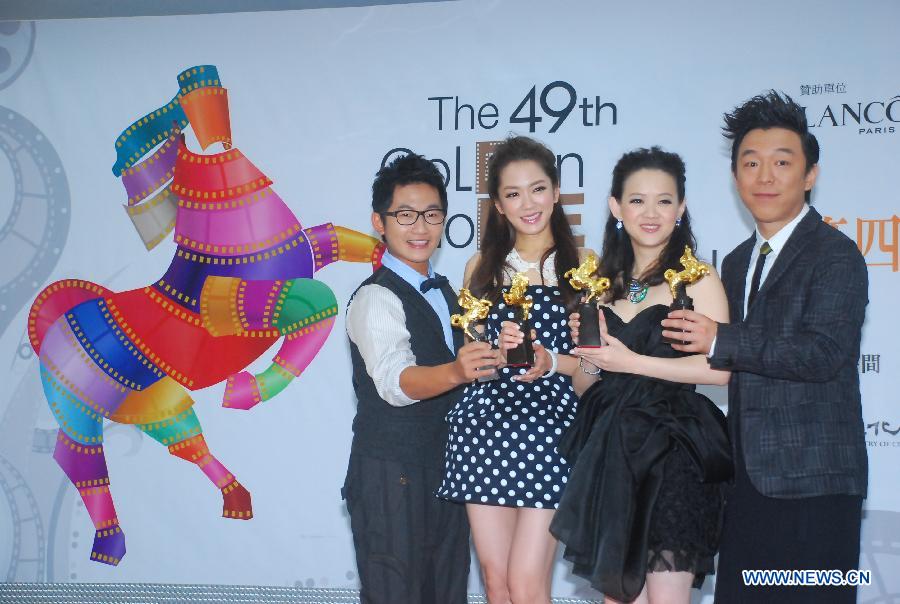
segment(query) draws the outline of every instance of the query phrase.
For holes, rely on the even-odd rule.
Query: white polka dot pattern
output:
[[[522,368],[504,368],[499,379],[489,382],[472,384],[466,388],[463,398],[448,415],[450,435],[445,453],[445,476],[437,496],[455,501],[517,507],[556,508],[568,476],[569,466],[556,450],[556,445],[564,430],[573,420],[577,401],[569,377],[559,374],[527,384],[517,383],[510,378],[526,371]],[[562,353],[568,353],[572,347],[565,309],[557,288],[531,285],[528,290],[534,301],[531,324],[537,331],[537,341],[547,348]],[[500,302],[489,317],[487,327],[496,339],[501,321],[512,319],[512,311]]]

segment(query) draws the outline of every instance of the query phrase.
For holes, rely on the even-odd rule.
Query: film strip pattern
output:
[[[312,274],[312,261],[309,246],[303,234],[299,233],[289,240],[275,244],[270,248],[252,254],[232,255],[199,253],[180,247],[176,250],[176,254],[165,274],[153,287],[161,294],[192,312],[198,312],[200,293],[207,279],[213,277],[235,277],[239,278],[266,277],[277,275],[293,277],[299,273]]]
[[[66,314],[67,322],[82,346],[95,363],[111,377],[130,390],[142,390],[165,376],[164,372],[134,347],[133,343],[120,328],[103,299],[97,299],[79,305]]]
[[[113,421],[128,424],[137,424],[141,430],[160,424],[168,424],[181,420],[180,416],[193,406],[194,402],[188,393],[174,380],[167,376],[142,391],[131,392],[115,411],[108,417]]]
[[[214,336],[203,326],[200,315],[158,293],[152,286],[114,295],[107,305],[118,326],[129,338],[133,346],[151,362],[176,382],[189,389],[203,388],[222,381],[233,372],[240,370],[257,357],[277,339],[277,333],[272,337],[261,337],[259,333],[247,338],[219,338]]]
[[[231,150],[227,91],[221,87],[215,67],[199,66],[179,74],[179,92],[171,102],[131,124],[117,139],[116,176],[121,175],[127,198],[125,209],[149,250],[175,229],[178,248],[164,277],[148,287],[115,293],[95,284],[73,280],[54,283],[36,299],[29,317],[29,340],[40,357],[45,394],[59,425],[54,458],[77,488],[96,529],[90,559],[115,566],[125,553],[125,542],[114,509],[102,444],[104,418],[134,425],[169,448],[171,454],[194,463],[222,492],[224,517],[246,519],[253,517],[249,493],[209,452],[186,389],[198,389],[226,381],[225,406],[246,409],[281,392],[317,355],[333,326],[339,306],[330,287],[312,278],[316,269],[336,260],[377,263],[382,247],[376,239],[329,223],[306,231],[281,198],[271,190],[272,182],[238,150]],[[204,155],[189,152],[179,131],[190,123],[202,148],[213,142],[225,143],[224,153]],[[254,376],[244,370],[280,338],[284,341],[267,370]],[[202,294],[207,283],[221,298],[205,302]],[[311,240],[316,239],[318,257],[314,257]],[[229,286],[217,290],[214,286],[222,280]]]
[[[176,199],[171,193],[170,187],[174,174],[180,139],[180,130],[176,129],[166,142],[151,156],[136,166],[125,171],[121,179],[129,199],[124,208],[147,249],[152,249],[168,236],[174,228],[177,214]],[[147,198],[156,191],[151,199]]]
[[[170,188],[166,187],[160,191],[152,198],[138,205],[125,207],[129,218],[139,235],[147,250],[151,250],[166,238],[175,227],[177,216],[177,199],[171,192]]]
[[[108,417],[128,394],[129,388],[123,385],[95,362],[84,348],[69,324],[67,317],[61,317],[47,333],[40,354],[40,364],[76,397],[98,414]],[[47,385],[45,380],[45,394]]]
[[[32,299],[58,262],[66,242],[70,224],[71,199],[65,169],[50,139],[24,116],[4,107],[0,107],[0,163],[8,166],[9,179],[0,176],[0,183],[7,183],[0,196],[3,200],[0,213],[0,255],[4,264],[4,276],[0,281],[0,334],[4,331],[19,313]]]
[[[234,278],[210,277],[203,289],[200,305],[203,325],[214,335],[239,335],[244,337],[287,335],[336,315],[338,310],[335,298],[329,287],[314,280],[304,279],[281,281],[246,281]]]
[[[152,249],[168,236],[176,225],[176,199],[169,196],[175,186],[173,180],[177,164],[182,155],[188,156],[191,162],[211,162],[211,157],[188,154],[181,131],[189,122],[203,149],[214,142],[222,142],[227,150],[231,147],[230,120],[228,112],[227,91],[221,87],[217,71],[214,66],[197,66],[178,74],[179,91],[172,102],[143,117],[126,129],[116,142],[119,153],[114,172],[121,175],[128,199],[126,209],[146,248]],[[139,163],[134,164],[155,148],[155,152]],[[176,191],[188,195],[193,192],[190,186],[184,191]],[[266,185],[260,178],[255,189]],[[143,201],[159,191],[149,202]],[[146,205],[141,211],[133,211]]]
[[[164,144],[151,156],[137,165],[124,171],[122,175],[122,182],[128,196],[127,205],[131,206],[139,203],[172,179],[179,146],[179,130],[170,135]]]
[[[121,531],[111,493],[109,476],[105,460],[103,445],[83,445],[67,437],[61,430],[57,436],[54,458],[77,489],[95,527],[95,534],[91,554],[92,560],[112,565],[117,565],[125,553],[124,536]]]
[[[476,194],[480,196],[487,196],[490,194],[488,186],[488,165],[494,151],[503,141],[484,141],[476,143]]]
[[[9,86],[18,79],[27,67],[33,54],[36,36],[35,22],[15,21],[5,21],[0,28],[0,52],[3,56],[4,69],[0,73],[0,91]]]
[[[39,581],[45,578],[48,539],[45,530],[42,515],[34,493],[27,480],[12,463],[0,455],[0,500],[9,516],[0,517],[11,530],[4,533],[10,538],[5,543],[8,564],[4,575],[5,583],[0,582],[0,586],[12,584],[18,581]],[[34,468],[29,468],[31,482],[35,479]],[[24,602],[29,600],[14,598],[8,601]],[[4,593],[0,587],[0,602],[4,601]]]
[[[173,192],[186,201],[206,201],[227,200],[246,195],[270,186],[273,182],[246,158],[239,150],[235,149],[216,155],[198,155],[188,150],[182,142],[176,162],[176,178],[172,185]]]
[[[117,138],[115,143],[117,159],[112,169],[114,176],[121,176],[125,170],[136,164],[141,158],[170,136],[174,127],[183,128],[188,125],[188,119],[180,103],[182,97],[197,89],[208,87],[220,87],[219,75],[215,65],[200,65],[188,69],[178,74],[179,91],[169,102],[141,117],[126,128]]]
[[[84,301],[111,294],[110,290],[89,281],[83,280],[70,279],[55,282],[42,290],[33,303],[29,313],[28,322],[28,334],[31,345],[36,352],[40,352],[41,344],[48,329],[69,309]]]
[[[193,313],[200,312],[199,300],[204,283],[212,276],[250,279],[311,277],[316,268],[311,245],[298,220],[284,202],[270,187],[272,182],[237,149],[207,156],[192,153],[182,144],[178,151],[174,179],[170,187],[172,195],[177,199],[176,230],[177,251],[166,273],[153,287],[161,294]]]
[[[95,411],[91,406],[77,397],[50,371],[46,365],[40,364],[40,370],[46,396],[50,407],[60,428],[72,439],[83,444],[101,444],[103,439],[102,432],[102,422],[104,415]]]
[[[179,206],[180,217],[175,234],[175,241],[178,246],[195,252],[219,254],[229,256],[252,254],[270,249],[297,239],[302,228],[294,215],[271,189],[266,189],[258,193],[260,202],[252,202],[256,194],[247,197],[252,203],[231,205],[220,204],[203,206],[199,209],[189,209],[183,205]]]

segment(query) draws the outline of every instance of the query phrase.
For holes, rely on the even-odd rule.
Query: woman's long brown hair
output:
[[[559,188],[559,177],[555,154],[537,140],[522,136],[508,138],[496,148],[488,163],[488,188],[491,200],[487,218],[480,245],[481,254],[470,279],[469,289],[476,295],[489,298],[496,303],[500,298],[503,286],[504,269],[510,268],[505,259],[515,245],[516,233],[509,221],[497,210],[496,203],[499,199],[500,177],[504,169],[511,163],[517,161],[535,161],[550,179],[554,190]],[[565,272],[579,265],[579,256],[572,229],[559,202],[553,206],[549,224],[554,244],[542,255],[539,265],[542,274],[544,263],[552,253],[556,252],[554,267],[564,304],[571,310],[578,295],[563,276]]]

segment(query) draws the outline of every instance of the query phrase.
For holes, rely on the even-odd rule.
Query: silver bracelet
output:
[[[558,353],[552,350],[545,348],[545,351],[550,355],[551,361],[551,369],[540,377],[544,378],[548,378],[556,374],[558,367]]]
[[[584,358],[580,356],[579,364],[579,368],[580,366],[582,372],[589,375],[600,375],[602,369],[593,365],[592,363],[588,362],[588,363],[596,368],[596,371],[591,371],[586,368],[584,364]]]

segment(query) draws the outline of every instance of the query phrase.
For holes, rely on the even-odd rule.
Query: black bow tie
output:
[[[440,275],[436,274],[433,278],[428,278],[420,284],[420,290],[423,294],[427,292],[431,289],[438,289],[443,285],[448,283],[447,277]]]

